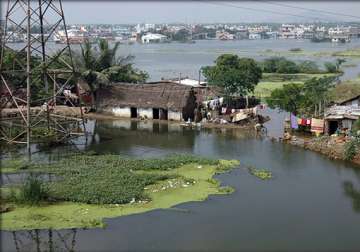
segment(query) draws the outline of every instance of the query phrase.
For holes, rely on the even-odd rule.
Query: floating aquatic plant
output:
[[[270,179],[272,178],[272,172],[264,169],[258,169],[253,167],[249,167],[248,169],[250,173],[251,174],[263,180]]]

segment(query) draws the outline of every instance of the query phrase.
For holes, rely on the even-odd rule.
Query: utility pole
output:
[[[56,99],[62,99],[64,89],[74,85],[78,91],[77,73],[74,67],[61,0],[8,0],[4,25],[1,29],[0,75],[0,90],[4,90],[4,98],[8,101],[0,109],[8,113],[13,113],[11,120],[5,117],[0,119],[0,141],[4,141],[9,144],[25,144],[27,152],[31,153],[30,145],[37,142],[30,129],[37,127],[44,127],[56,134],[53,140],[66,141],[68,137],[79,136],[79,132],[72,132],[72,125],[83,120],[83,132],[85,132],[81,103],[71,105],[78,106],[80,119],[56,114]],[[57,44],[55,51],[51,39],[59,30],[63,30],[62,40],[66,43]],[[18,44],[14,46],[13,40],[14,34],[20,34],[26,36],[25,44],[19,48]],[[46,94],[35,100],[36,94],[32,93],[32,86],[36,83],[37,87],[41,85]],[[40,28],[41,34],[40,38],[32,34],[33,28]],[[38,112],[32,117],[31,106],[37,106]],[[49,92],[48,80],[53,82],[53,91]],[[21,89],[22,83],[26,83],[26,89]],[[11,109],[7,110],[6,105],[10,105]],[[80,93],[76,93],[80,101]],[[66,54],[68,60],[63,59]]]
[[[198,83],[200,87],[201,79],[201,69],[200,67],[198,74]]]
[[[30,4],[30,0],[27,0],[27,65],[26,63],[27,71],[26,69],[27,77],[27,93],[26,91],[27,97],[27,102],[26,100],[27,106],[27,110],[26,131],[26,136],[27,152],[30,158],[31,149],[30,144],[30,133],[31,135],[30,127],[31,123],[30,119],[31,93],[30,87],[31,83],[31,68],[30,64],[31,56],[31,14],[30,10],[31,8]]]

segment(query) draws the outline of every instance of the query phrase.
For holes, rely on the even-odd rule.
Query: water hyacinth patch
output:
[[[264,169],[257,169],[253,167],[249,167],[248,169],[250,174],[252,174],[252,175],[257,177],[263,180],[271,179],[272,177],[272,172]]]
[[[186,155],[170,156],[164,158],[148,159],[135,159],[123,157],[116,155],[103,155],[99,156],[89,155],[75,155],[59,162],[49,165],[37,165],[36,170],[44,170],[59,175],[62,179],[49,185],[50,193],[53,198],[58,200],[97,204],[123,204],[128,203],[134,199],[137,201],[142,200],[149,200],[149,198],[144,190],[146,186],[157,183],[156,182],[174,178],[174,175],[161,173],[163,171],[171,170],[187,164],[194,163],[202,165],[217,165],[220,161]]]

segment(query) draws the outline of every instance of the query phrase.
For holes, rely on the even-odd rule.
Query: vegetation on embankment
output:
[[[318,137],[309,139],[304,139],[300,137],[293,137],[288,141],[286,143],[297,146],[326,155],[327,156],[332,159],[344,160],[349,161],[355,164],[360,165],[360,148],[359,139],[351,139],[340,136],[336,137],[332,136],[322,136]]]
[[[60,180],[43,184],[46,189],[46,199],[37,204],[28,204],[17,200],[21,195],[22,188],[2,188],[2,204],[7,205],[6,212],[1,214],[1,229],[10,230],[52,228],[56,229],[82,227],[100,227],[104,226],[103,218],[107,218],[145,212],[150,210],[168,208],[184,202],[205,200],[211,194],[218,194],[232,192],[228,187],[220,187],[220,183],[212,178],[214,174],[224,172],[239,164],[239,161],[212,160],[190,156],[173,156],[160,159],[135,159],[120,157],[116,155],[77,155],[60,161],[50,165],[30,165],[28,171],[36,171],[49,172],[58,176]]]

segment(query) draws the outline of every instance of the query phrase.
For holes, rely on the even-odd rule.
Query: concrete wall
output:
[[[117,107],[113,107],[111,111],[114,116],[129,118],[131,117],[131,111],[130,107],[123,107],[125,108]]]
[[[129,107],[112,107],[114,108],[110,108],[103,110],[103,112],[110,113],[115,116],[120,117],[127,118],[131,118],[131,108]],[[145,117],[148,119],[153,119],[153,109],[151,108],[138,108],[137,111],[138,117]],[[168,110],[168,120],[180,121],[184,120],[182,118],[182,112],[178,112],[170,110]],[[160,108],[160,113],[161,115],[162,111]]]
[[[181,112],[171,111],[173,110],[168,110],[168,120],[181,121],[182,121],[182,114]]]
[[[141,117],[146,117],[148,119],[152,119],[153,117],[153,112],[152,108],[138,108],[138,116]]]

